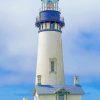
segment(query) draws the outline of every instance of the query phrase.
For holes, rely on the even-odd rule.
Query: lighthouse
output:
[[[41,7],[39,12],[39,16],[36,18],[36,22],[35,24],[38,29],[38,46],[37,61],[36,72],[35,85],[34,96],[34,100],[82,100],[82,96],[84,93],[84,92],[80,85],[76,85],[70,86],[65,84],[64,73],[63,55],[62,44],[62,29],[65,25],[64,19],[61,15],[61,13],[59,7],[59,0],[41,0]]]
[[[37,60],[36,77],[36,84],[49,85],[58,85],[62,84],[63,85],[65,84],[64,79],[64,73],[63,60],[62,47],[61,30],[64,25],[65,25],[64,20],[60,15],[62,15],[61,14],[58,7],[58,0],[42,0],[42,7],[40,11],[39,16],[36,20],[36,25],[39,29],[38,46],[38,53]]]

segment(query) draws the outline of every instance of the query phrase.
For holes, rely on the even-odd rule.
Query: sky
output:
[[[35,73],[37,57],[38,32],[38,30],[35,26],[35,20],[38,15],[39,11],[39,9],[41,6],[41,0],[0,0],[0,100],[22,100],[23,97],[27,97],[31,100],[33,100],[33,91],[34,87]],[[85,95],[83,96],[83,100],[99,100],[100,92],[100,0],[60,0],[59,5],[60,10],[61,8],[62,15],[65,19],[65,27],[62,29],[63,33],[62,32],[63,48],[64,64],[65,74],[66,84],[68,84],[72,85],[73,83],[73,77],[76,73],[78,75],[80,79],[80,83],[85,91]]]

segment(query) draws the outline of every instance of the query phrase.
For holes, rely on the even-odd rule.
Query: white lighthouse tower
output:
[[[64,74],[63,56],[62,47],[62,36],[61,38],[62,32],[62,28],[65,26],[64,19],[65,18],[61,17],[61,13],[59,10],[58,4],[59,0],[41,0],[42,4],[42,5],[41,9],[39,13],[39,17],[36,18],[36,25],[39,29],[38,34],[39,34],[38,41],[38,52],[37,59],[36,76],[35,84],[34,99],[37,100],[74,100],[81,100],[83,92],[82,87],[81,89],[80,85],[68,86],[65,85]],[[72,96],[73,95],[75,96]]]
[[[36,22],[36,26],[39,27],[39,33],[38,50],[37,62],[36,79],[36,84],[49,85],[63,85],[65,84],[64,79],[64,74],[63,59],[62,48],[61,29],[64,25],[64,21],[65,20],[61,19],[59,10],[58,9],[58,0],[42,0],[42,8],[40,12]]]

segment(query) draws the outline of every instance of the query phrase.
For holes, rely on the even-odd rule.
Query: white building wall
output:
[[[56,94],[52,95],[40,95],[40,99],[38,100],[56,100]]]
[[[40,95],[36,97],[38,98],[34,100],[59,100],[59,95],[53,94],[51,95],[47,94],[49,95]],[[64,95],[64,100],[82,100],[82,95],[66,95],[68,96]]]
[[[44,32],[40,32],[39,35],[38,46],[38,50],[37,63],[36,76],[39,75],[41,75],[41,83],[44,85],[63,85],[65,84],[64,79],[64,73],[63,60],[62,45],[61,33],[60,32],[52,31],[42,31]],[[54,73],[50,73],[50,58],[55,58],[57,59],[56,66],[56,72]],[[37,80],[37,76],[36,79],[36,84],[38,83]]]
[[[67,100],[82,100],[82,95],[68,95],[67,98]],[[65,100],[66,100],[66,99],[65,98]]]

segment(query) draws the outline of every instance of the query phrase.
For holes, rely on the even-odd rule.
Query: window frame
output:
[[[49,59],[50,67],[50,73],[56,73],[57,67],[57,59],[55,58],[51,58]],[[51,65],[53,61],[54,65],[54,69],[53,66]],[[53,69],[53,70],[52,71],[52,69]]]
[[[41,85],[41,75],[37,75],[37,79],[38,85]]]
[[[51,61],[51,72],[55,72],[55,62],[53,61]]]

